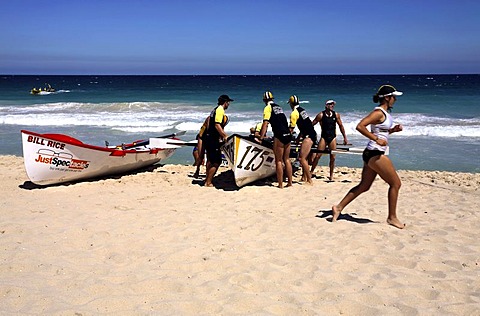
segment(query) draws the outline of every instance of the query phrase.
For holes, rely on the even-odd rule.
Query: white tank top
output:
[[[392,116],[381,107],[375,107],[374,111],[378,109],[384,113],[385,119],[382,123],[378,124],[371,124],[371,131],[374,135],[380,139],[384,139],[388,142],[389,135],[389,131],[393,126],[394,124]],[[381,146],[374,141],[375,140],[370,140],[367,145],[367,149],[372,150],[379,150],[384,152],[387,156],[389,151],[389,146]]]

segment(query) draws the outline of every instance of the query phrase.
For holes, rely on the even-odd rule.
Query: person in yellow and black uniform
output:
[[[290,154],[290,143],[292,138],[286,117],[281,107],[273,102],[274,96],[269,90],[264,93],[263,99],[265,106],[263,114],[263,122],[260,134],[260,142],[265,138],[269,122],[272,126],[272,130],[274,135],[273,149],[275,157],[277,179],[279,188],[283,188],[283,173],[284,167],[287,178],[287,187],[292,185],[292,166],[289,158]]]
[[[260,134],[263,123],[261,121],[250,128],[250,136],[256,138],[260,138]]]
[[[296,95],[292,95],[289,99],[288,102],[292,110],[290,117],[290,129],[291,133],[297,125],[300,132],[299,137],[303,138],[301,143],[299,160],[303,171],[302,180],[307,182],[309,184],[313,184],[309,167],[308,160],[307,160],[310,153],[311,148],[316,144],[317,140],[317,134],[313,126],[312,122],[304,108],[299,106],[299,100]]]
[[[222,156],[220,148],[227,138],[227,134],[225,133],[223,124],[225,115],[225,109],[226,111],[233,100],[227,95],[221,95],[218,99],[218,104],[212,111],[209,117],[205,138],[205,147],[207,158],[206,170],[207,178],[206,176],[205,186],[209,187],[213,186],[213,178],[222,161]]]
[[[195,178],[200,178],[200,168],[204,163],[205,151],[205,147],[203,141],[207,133],[205,132],[209,124],[210,116],[208,116],[205,120],[196,137],[197,145],[193,149],[192,154],[195,160],[194,166],[196,166],[196,170],[193,176]],[[222,128],[225,128],[229,121],[228,115],[224,115],[222,124]]]

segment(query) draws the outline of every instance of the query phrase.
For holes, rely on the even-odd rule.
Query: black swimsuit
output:
[[[323,115],[321,121],[321,138],[324,138],[328,146],[336,137],[336,124],[337,124],[335,111],[331,111],[331,117],[327,116],[326,111],[322,111]]]

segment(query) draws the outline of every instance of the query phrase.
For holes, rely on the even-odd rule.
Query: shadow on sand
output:
[[[83,179],[76,181],[47,185],[38,185],[30,181],[26,181],[22,184],[19,185],[19,188],[27,190],[43,189],[51,187],[55,187],[66,186],[74,185],[78,183],[92,182],[96,182],[101,180],[114,179],[120,179],[124,176],[133,175],[148,172],[154,172],[157,168],[165,166],[162,164],[154,164],[156,165],[151,165],[140,169],[134,170],[130,172],[117,174],[107,175],[93,178]]]
[[[216,189],[220,189],[226,191],[237,191],[242,189],[235,184],[234,174],[232,170],[228,170],[222,172],[214,177],[212,183]],[[272,179],[274,179],[270,177],[264,179],[258,180],[245,186],[272,186]],[[203,179],[197,179],[192,179],[192,184],[196,184],[200,186],[204,186],[205,180]]]
[[[351,215],[357,215],[356,213],[346,214],[341,213],[337,221],[342,220],[344,220],[360,224],[378,223],[378,222],[370,220],[370,219],[355,217]],[[333,214],[332,210],[328,210],[324,209],[325,210],[320,210],[318,214],[314,217],[321,218],[326,218],[326,220],[330,221],[331,223]]]

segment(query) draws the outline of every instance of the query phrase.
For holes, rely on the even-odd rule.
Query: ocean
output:
[[[376,106],[372,101],[372,96],[381,84],[391,84],[404,93],[397,101],[392,112],[395,122],[402,124],[404,128],[403,132],[392,134],[390,141],[390,156],[397,169],[466,172],[480,172],[480,75],[369,75],[263,76],[93,76],[33,76],[2,75],[0,81],[0,155],[22,155],[20,130],[24,129],[40,133],[64,133],[90,144],[103,146],[107,140],[111,145],[125,143],[180,131],[187,131],[180,139],[193,140],[203,121],[216,104],[219,95],[227,94],[234,99],[226,113],[230,119],[225,132],[248,135],[250,127],[262,120],[263,103],[262,94],[267,90],[272,92],[277,103],[283,106],[286,113],[290,113],[290,108],[286,102],[291,94],[297,95],[311,117],[324,109],[326,99],[334,99],[337,103],[335,110],[340,113],[350,142],[355,146],[364,146],[368,140],[355,130],[356,123]],[[179,148],[166,163],[193,164],[192,147]],[[361,167],[362,161],[360,156],[338,154],[336,166]],[[57,90],[53,93],[33,96],[29,93],[32,88],[44,87],[48,83]],[[328,166],[328,157],[322,157],[319,165]],[[338,141],[342,142],[342,135],[338,133]]]

